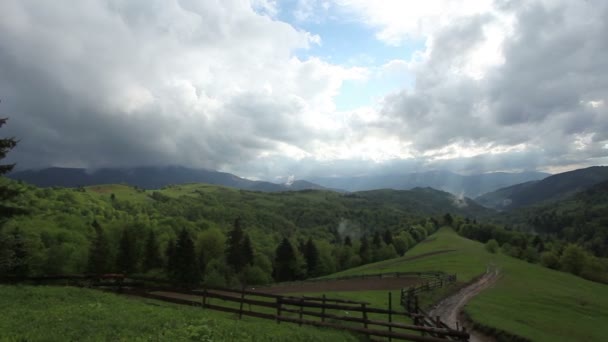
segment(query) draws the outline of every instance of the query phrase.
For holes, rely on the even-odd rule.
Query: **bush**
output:
[[[498,251],[499,247],[497,240],[491,239],[485,245],[486,250],[491,253],[495,254]]]
[[[559,258],[558,257],[555,253],[550,251],[546,251],[541,254],[541,264],[547,268],[556,269],[556,270],[560,268]]]

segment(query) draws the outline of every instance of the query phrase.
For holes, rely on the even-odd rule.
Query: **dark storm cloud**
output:
[[[0,3],[0,113],[11,118],[3,133],[17,136],[22,140],[10,157],[23,168],[54,165],[91,167],[176,164],[218,168],[252,158],[262,151],[275,149],[278,143],[305,143],[304,137],[313,133],[304,122],[307,97],[323,96],[325,89],[301,90],[313,81],[310,75],[298,72],[303,67],[318,75],[323,63],[307,63],[291,59],[293,50],[307,47],[311,38],[307,32],[299,32],[290,26],[255,13],[248,3],[240,1],[211,2],[201,1],[80,1],[67,7],[52,3],[8,0]]]

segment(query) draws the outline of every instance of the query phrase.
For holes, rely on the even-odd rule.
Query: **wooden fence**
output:
[[[456,282],[457,277],[455,275],[447,275],[431,280],[419,285],[407,288],[401,289],[401,296],[400,300],[401,304],[414,320],[414,324],[418,326],[423,326],[431,328],[444,329],[453,329],[439,319],[439,317],[432,317],[419,306],[418,299],[418,295],[421,293],[430,291],[447,285]],[[461,340],[461,336],[451,335],[444,335],[438,332],[431,332],[430,335],[437,337],[441,337],[450,340]],[[460,327],[456,327],[456,331],[460,331],[466,334],[466,328],[463,326],[461,331]]]
[[[244,289],[238,290],[223,288],[186,289],[154,284],[167,284],[166,280],[154,278],[129,278],[119,274],[98,277],[82,276],[35,277],[19,280],[35,284],[55,284],[92,287],[102,290],[126,294],[236,314],[239,318],[247,316],[273,320],[280,324],[284,322],[332,328],[390,340],[402,340],[428,342],[439,342],[449,340],[468,340],[469,335],[464,331],[455,330],[446,326],[430,325],[425,322],[420,311],[412,312],[392,308],[391,292],[388,293],[388,308],[373,307],[367,302],[329,298],[324,295],[320,297],[301,296],[297,297],[268,294]],[[407,317],[413,319],[415,324],[405,323]]]

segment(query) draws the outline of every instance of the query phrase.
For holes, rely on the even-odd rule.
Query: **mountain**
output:
[[[543,235],[550,235],[562,240],[581,245],[599,257],[608,257],[608,232],[605,228],[608,224],[608,181],[603,181],[564,199],[532,206],[518,208],[500,213],[494,217],[498,223],[510,225],[514,230],[534,232]]]
[[[538,180],[549,176],[549,174],[538,172],[531,172],[513,173],[499,172],[470,175],[462,175],[445,171],[432,171],[428,172],[382,175],[350,177],[325,177],[311,178],[312,182],[326,187],[344,189],[348,191],[363,191],[377,189],[386,189],[407,190],[419,187],[429,187],[468,197],[474,197],[508,186],[529,181]]]
[[[399,190],[385,189],[356,192],[346,196],[367,200],[368,206],[373,207],[372,203],[378,203],[385,207],[389,207],[398,210],[426,215],[442,215],[446,213],[450,213],[470,217],[481,217],[494,214],[496,212],[478,204],[470,198],[460,196],[456,196],[448,192],[438,190],[428,187],[423,188],[418,187],[410,190]]]
[[[319,185],[305,181],[297,180],[290,184],[280,184],[262,181],[256,181],[245,179],[229,173],[203,169],[194,169],[182,167],[171,166],[169,167],[143,167],[119,169],[115,168],[110,168],[91,170],[80,168],[60,168],[56,167],[37,170],[28,170],[13,172],[7,176],[12,179],[19,180],[42,187],[51,187],[55,186],[66,187],[75,187],[104,184],[126,184],[146,189],[159,189],[167,185],[193,183],[204,183],[248,190],[268,192],[315,189],[327,189]]]
[[[598,183],[608,180],[608,167],[604,166],[595,166],[593,167],[585,168],[559,174],[548,177],[542,180],[528,182],[500,189],[475,198],[475,201],[487,207],[501,210],[505,210],[564,199],[576,193],[589,188]]]

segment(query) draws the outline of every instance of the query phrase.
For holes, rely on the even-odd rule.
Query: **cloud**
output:
[[[54,165],[94,167],[174,164],[220,169],[262,179],[292,175],[299,179],[308,176],[396,173],[441,168],[468,173],[501,170],[555,170],[608,162],[608,40],[604,39],[608,28],[608,5],[603,1],[430,0],[424,2],[341,0],[335,2],[302,0],[290,8],[275,0],[228,1],[160,0],[86,0],[67,3],[7,0],[0,2],[0,113],[11,118],[3,133],[21,138],[21,143],[9,157],[22,168]],[[310,27],[323,27],[323,20],[371,27],[379,41],[392,46],[407,46],[412,40],[426,42],[420,51],[361,67],[337,65],[317,57],[298,57],[323,43],[323,37],[278,19],[287,9],[296,20],[316,23]],[[336,110],[335,99],[346,81],[399,84],[400,90],[381,96],[380,102],[347,111]]]
[[[315,58],[303,60],[296,57],[296,52],[319,42],[319,37],[272,18],[276,11],[276,2],[255,0],[252,4],[242,1],[81,1],[64,5],[9,0],[1,2],[0,41],[0,94],[3,100],[0,111],[11,118],[7,132],[21,138],[21,143],[12,155],[21,167],[57,165],[86,167],[172,164],[224,168],[286,145],[305,150],[312,141],[330,136],[310,118],[325,115],[334,109],[332,99],[345,79],[360,77],[361,70],[333,65]]]
[[[469,15],[453,20],[433,36],[427,50],[411,67],[416,76],[415,88],[386,96],[381,111],[383,118],[377,122],[405,140],[411,141],[413,150],[428,156],[463,157],[448,149],[453,146],[460,154],[478,149],[485,155],[496,148],[506,150],[515,146],[523,146],[522,153],[541,154],[542,160],[550,165],[605,162],[608,155],[603,147],[607,138],[608,113],[604,104],[608,95],[608,42],[605,38],[607,5],[599,1],[583,3],[534,1],[536,2],[512,2],[499,13]],[[486,33],[498,27],[503,27],[502,42],[498,48],[503,56],[471,73],[468,64],[493,36]],[[593,137],[580,145],[580,136]]]

